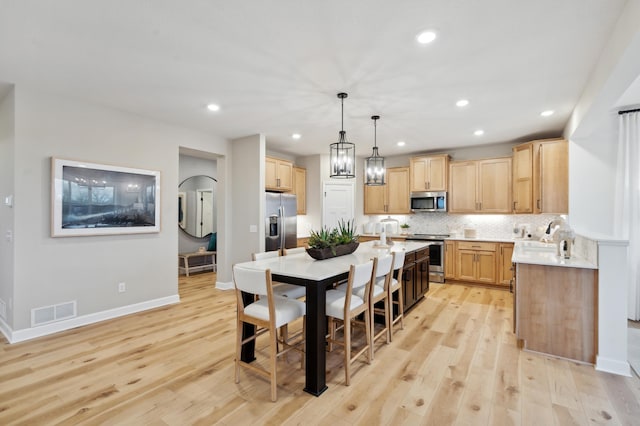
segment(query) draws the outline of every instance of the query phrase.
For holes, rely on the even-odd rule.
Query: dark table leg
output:
[[[326,290],[325,285],[317,282],[311,282],[306,285],[306,347],[305,351],[306,361],[306,381],[304,389],[307,392],[315,396],[319,396],[327,389],[326,382],[326,356],[325,347],[326,325]]]
[[[241,351],[241,360],[245,362],[251,362],[255,360],[255,340],[251,340],[243,345]],[[242,334],[242,339],[244,340],[249,337],[254,335],[256,333],[256,329],[255,325],[243,323]],[[254,295],[247,293],[242,293],[243,300],[246,305],[254,301]]]

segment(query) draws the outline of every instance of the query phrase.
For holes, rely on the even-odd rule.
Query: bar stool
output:
[[[386,337],[386,344],[390,344],[391,324],[390,326],[391,314],[391,307],[389,287],[392,276],[395,254],[391,253],[377,258],[377,264],[375,274],[375,278],[370,297],[371,326],[372,328],[372,348],[377,339],[385,334]],[[375,334],[375,326],[374,317],[376,313],[384,315],[385,320],[385,324],[384,328]],[[375,305],[380,302],[384,303],[382,308],[376,308]]]
[[[389,337],[392,341],[393,331],[393,326],[398,322],[400,322],[400,329],[404,329],[403,312],[404,308],[403,301],[403,293],[402,282],[403,269],[406,252],[404,250],[395,252],[394,263],[393,268],[395,276],[391,278],[389,286],[389,298],[391,309],[394,305],[398,305],[398,314],[394,319],[393,314],[393,309],[390,310],[391,319],[390,324],[390,333]],[[397,302],[393,300],[393,294],[397,292],[398,294]]]
[[[372,285],[373,275],[375,268],[375,259],[359,265],[351,265],[345,292],[335,289],[326,291],[326,313],[329,324],[329,334],[328,338],[329,350],[333,350],[333,344],[338,344],[344,347],[345,385],[350,386],[350,366],[361,354],[366,354],[367,364],[370,364],[372,359],[371,330],[369,306],[369,293]],[[351,329],[352,323],[359,314],[364,314],[366,343],[359,351],[352,355]],[[343,341],[336,340],[336,332],[343,327]],[[361,289],[364,297],[355,294]],[[340,328],[338,323],[342,323]]]
[[[239,377],[240,367],[244,367],[270,379],[271,389],[271,400],[275,402],[277,398],[277,384],[276,380],[277,372],[277,357],[294,349],[304,352],[300,346],[304,343],[304,325],[300,334],[301,338],[295,345],[283,341],[283,349],[279,350],[277,338],[277,329],[288,329],[288,324],[297,319],[305,317],[305,304],[297,300],[274,296],[270,270],[265,271],[242,267],[235,265],[233,269],[233,277],[237,299],[237,328],[235,370],[235,383],[239,383]],[[269,333],[270,355],[269,370],[260,367],[255,363],[248,363],[241,360],[241,354],[242,346],[248,342],[267,332]],[[242,337],[243,322],[257,326],[256,333],[243,341]],[[242,292],[248,293],[256,296],[252,302],[247,304],[243,301]],[[304,353],[300,364],[304,363]]]
[[[290,298],[297,299],[306,296],[306,289],[304,286],[300,286],[286,283],[274,282],[273,291],[275,295]],[[252,253],[252,260],[254,261],[275,258],[280,256],[280,251],[267,251],[269,252]]]

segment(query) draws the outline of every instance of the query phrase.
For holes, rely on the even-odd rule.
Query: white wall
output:
[[[229,260],[230,265],[240,262],[250,261],[252,252],[264,251],[265,241],[265,222],[264,218],[265,204],[265,181],[264,174],[265,140],[264,135],[255,135],[233,140],[231,145],[232,149],[232,159],[231,168],[232,172],[233,192],[231,196],[233,208],[233,213],[230,237],[233,241],[231,256]],[[251,232],[251,226],[255,226],[256,232]]]
[[[605,234],[604,239],[613,235],[614,204],[617,130],[617,119],[614,108],[618,100],[640,73],[640,2],[628,1],[599,59],[565,130],[565,136],[570,142],[569,158],[570,162],[570,213],[572,225],[583,235]],[[596,367],[601,370],[629,376],[629,365],[627,361],[627,310],[631,302],[627,297],[627,281],[626,266],[629,261],[625,244],[618,241],[611,242],[601,241],[599,245],[598,352]],[[593,237],[602,241],[603,237]]]
[[[0,236],[0,298],[8,311],[4,317],[0,317],[0,326],[6,334],[7,329],[13,326],[12,308],[14,295],[14,246],[12,242],[6,240],[6,232],[14,232],[14,208],[9,207],[4,204],[5,197],[14,195],[14,154],[15,140],[14,117],[14,91],[10,90],[0,101]]]
[[[179,145],[226,155],[227,144],[225,140],[124,112],[23,87],[15,87],[15,190],[17,202],[15,208],[15,257],[13,331],[30,328],[30,312],[32,308],[76,300],[79,316],[87,316],[128,306],[177,297],[177,272],[178,230],[176,225]],[[161,232],[156,234],[50,238],[50,160],[52,156],[161,171]],[[117,293],[117,283],[124,281],[128,285],[125,293]]]

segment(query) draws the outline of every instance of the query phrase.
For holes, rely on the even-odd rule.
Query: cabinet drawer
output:
[[[490,242],[480,242],[462,241],[458,241],[457,246],[459,250],[473,250],[492,251],[496,252],[496,243]]]

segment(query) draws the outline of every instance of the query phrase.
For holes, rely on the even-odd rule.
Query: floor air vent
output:
[[[72,318],[76,316],[76,300],[55,305],[36,308],[31,310],[31,325],[32,327],[66,319]]]

